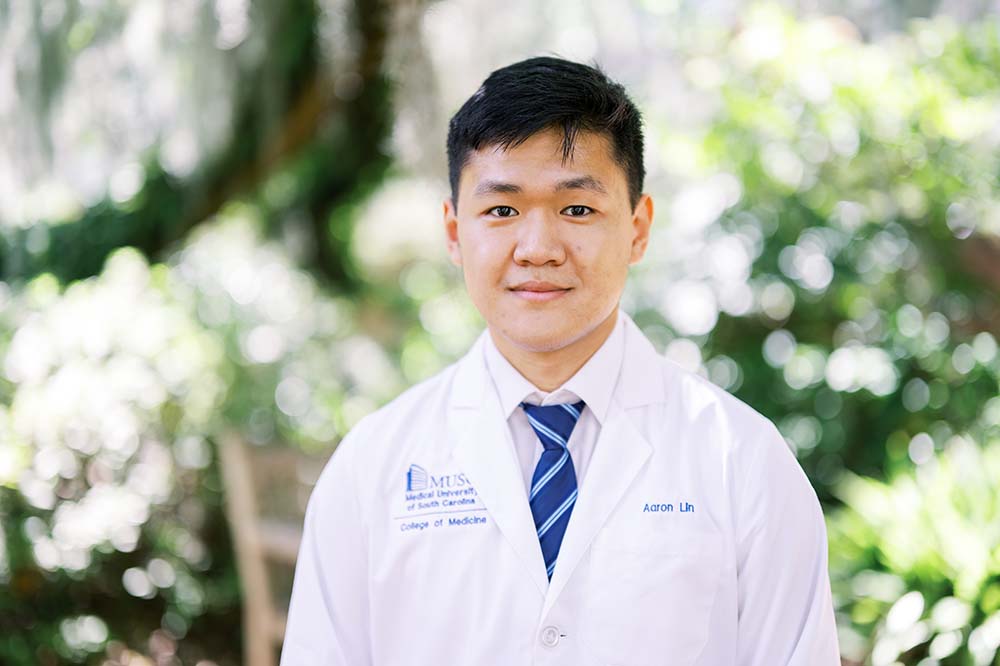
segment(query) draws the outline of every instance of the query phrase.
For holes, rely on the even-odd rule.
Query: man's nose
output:
[[[561,233],[561,221],[556,217],[541,211],[537,211],[528,214],[519,223],[517,232],[518,236],[514,254],[515,263],[526,264],[543,265],[550,262],[561,264],[565,259],[565,249]]]

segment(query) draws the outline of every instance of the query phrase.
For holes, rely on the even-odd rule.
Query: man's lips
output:
[[[518,297],[531,302],[546,302],[554,300],[561,297],[572,289],[548,288],[530,287],[532,288],[517,288],[510,290]]]
[[[545,281],[528,280],[510,287],[510,289],[520,291],[544,291],[565,290],[569,288],[556,283],[552,283]]]

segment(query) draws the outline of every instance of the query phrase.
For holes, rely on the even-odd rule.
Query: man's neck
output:
[[[536,352],[524,349],[514,344],[502,335],[496,334],[490,328],[490,335],[499,352],[509,361],[514,368],[536,387],[546,393],[552,392],[563,384],[577,372],[605,342],[615,327],[618,314],[617,304],[610,315],[594,329],[572,343],[560,349],[543,352]]]

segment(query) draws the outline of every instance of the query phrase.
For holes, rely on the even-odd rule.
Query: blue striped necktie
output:
[[[551,580],[561,543],[577,497],[577,482],[573,463],[566,445],[585,405],[584,400],[574,404],[564,403],[542,406],[521,403],[530,424],[542,443],[544,450],[535,468],[529,495],[529,503],[540,543],[548,578]]]

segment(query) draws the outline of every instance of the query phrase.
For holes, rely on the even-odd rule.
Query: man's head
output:
[[[528,59],[493,72],[451,120],[447,140],[452,197],[443,203],[449,255],[462,268],[469,293],[501,348],[509,343],[529,352],[552,352],[568,346],[601,328],[609,330],[630,266],[643,256],[652,219],[652,200],[641,192],[643,177],[641,116],[620,85],[609,80],[599,69],[549,57]],[[530,290],[555,288],[564,290],[541,295]]]

